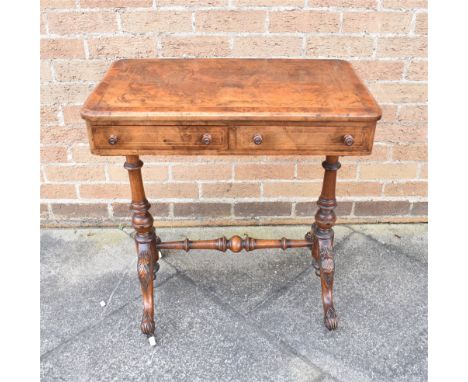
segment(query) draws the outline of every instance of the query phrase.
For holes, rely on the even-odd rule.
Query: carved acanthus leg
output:
[[[334,210],[337,205],[335,195],[337,170],[341,167],[337,156],[327,156],[326,159],[322,164],[325,170],[324,178],[321,195],[317,203],[319,208],[315,216],[315,223],[312,227],[313,237],[313,242],[312,255],[314,259],[319,265],[322,290],[322,298],[324,313],[324,319],[325,325],[329,330],[333,330],[337,328],[338,320],[333,301],[334,263],[333,243],[334,233],[332,228],[336,221],[336,216]]]
[[[144,334],[153,335],[155,330],[154,313],[154,305],[153,286],[154,274],[157,269],[158,253],[156,246],[159,239],[156,235],[153,225],[153,218],[149,212],[150,206],[145,196],[141,172],[141,168],[143,163],[138,156],[127,156],[124,167],[129,171],[129,176],[132,195],[131,209],[133,213],[132,218],[132,225],[136,232],[135,237],[136,248],[138,257],[137,269],[142,291],[144,307],[141,329]]]

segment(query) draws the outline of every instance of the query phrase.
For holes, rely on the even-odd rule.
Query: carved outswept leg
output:
[[[322,164],[325,170],[324,178],[321,195],[317,203],[319,208],[315,216],[315,223],[312,227],[313,239],[312,255],[315,261],[319,264],[322,292],[322,298],[324,313],[324,321],[325,325],[329,330],[333,330],[337,328],[338,320],[333,300],[334,262],[333,243],[334,233],[332,228],[336,221],[336,216],[334,210],[337,204],[335,196],[336,180],[336,174],[341,165],[340,164],[337,156],[327,156],[325,161]]]
[[[144,307],[141,329],[144,334],[153,335],[155,330],[154,313],[154,305],[153,286],[154,274],[157,269],[158,253],[156,246],[159,240],[155,233],[153,225],[153,218],[149,212],[150,205],[145,196],[141,172],[141,168],[143,163],[138,156],[127,156],[124,167],[129,171],[129,176],[132,195],[131,209],[133,213],[132,218],[132,225],[136,232],[135,239],[136,247],[138,258],[137,269],[142,291]]]

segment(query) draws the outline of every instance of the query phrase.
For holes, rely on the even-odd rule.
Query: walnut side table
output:
[[[315,269],[321,280],[325,326],[330,330],[336,329],[338,320],[333,301],[334,260],[332,227],[337,219],[333,209],[337,206],[335,195],[336,175],[340,165],[338,158],[345,155],[367,155],[371,153],[376,123],[381,118],[381,111],[377,103],[346,60],[244,59],[133,59],[114,62],[102,81],[85,102],[80,115],[86,120],[91,152],[97,155],[126,156],[124,167],[128,170],[132,197],[131,207],[138,262],[137,269],[142,291],[144,307],[141,329],[146,335],[153,335],[155,328],[154,315],[153,282],[161,249],[215,249],[221,251],[250,251],[263,248],[310,248]],[[141,168],[143,164],[139,158],[140,154],[170,155],[324,155],[324,179],[314,224],[303,240],[282,239],[266,240],[237,236],[199,241],[164,242],[156,235],[144,190]]]

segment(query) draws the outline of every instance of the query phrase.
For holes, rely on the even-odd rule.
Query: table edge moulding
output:
[[[333,300],[333,287],[335,266],[333,248],[336,200],[335,193],[337,172],[340,167],[339,156],[352,155],[369,155],[372,151],[376,123],[381,117],[380,107],[346,60],[264,59],[129,59],[114,62],[102,80],[87,99],[80,113],[86,122],[91,152],[98,155],[127,157],[124,166],[128,170],[131,192],[132,224],[136,232],[137,270],[142,290],[144,310],[140,330],[151,337],[155,332],[153,284],[158,268],[160,250],[186,250],[207,249],[236,252],[270,248],[309,248],[315,270],[321,281],[324,324],[330,330],[337,329],[338,319]],[[148,200],[145,194],[141,169],[143,165],[139,155],[324,155],[324,178],[314,223],[303,239],[288,239],[268,240],[237,236],[216,238],[212,240],[163,242],[156,234]]]

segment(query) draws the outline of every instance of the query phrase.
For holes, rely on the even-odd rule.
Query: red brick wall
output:
[[[378,126],[373,156],[353,159],[343,158],[338,183],[339,214],[343,221],[424,221],[427,214],[427,0],[64,0],[42,0],[41,5],[41,178],[42,221],[44,225],[98,224],[117,224],[128,216],[129,188],[122,158],[94,157],[89,152],[85,127],[78,113],[80,106],[113,60],[125,57],[253,57],[340,58],[350,60],[383,107],[383,118]],[[322,172],[319,157],[256,158],[234,157],[225,158],[143,157],[147,191],[155,214],[171,224],[253,222],[276,222],[295,223],[310,222],[320,187]]]

